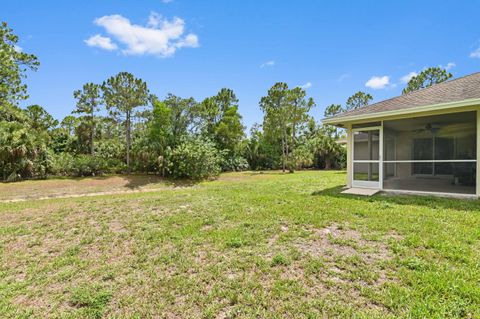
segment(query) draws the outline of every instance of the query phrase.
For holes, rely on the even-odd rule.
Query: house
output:
[[[475,198],[480,196],[480,187],[476,187],[480,172],[478,168],[480,125],[480,72],[479,72],[386,100],[361,108],[342,113],[332,117],[324,119],[323,123],[345,128],[347,132],[347,188],[366,188],[401,193],[415,193],[439,195],[450,195]]]

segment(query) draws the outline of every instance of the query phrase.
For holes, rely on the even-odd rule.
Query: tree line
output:
[[[71,114],[58,121],[42,107],[36,104],[20,109],[19,102],[28,98],[27,86],[22,82],[28,71],[36,71],[40,65],[37,56],[20,51],[17,46],[18,38],[4,21],[0,28],[0,178],[8,182],[28,178],[41,178],[51,175],[85,176],[106,173],[128,173],[132,172],[153,173],[176,178],[208,178],[218,175],[221,171],[279,169],[292,171],[307,168],[342,168],[345,164],[345,148],[337,141],[345,135],[343,131],[333,127],[320,125],[310,116],[310,112],[316,105],[313,99],[307,96],[306,91],[298,87],[290,88],[286,83],[280,82],[273,85],[259,101],[259,106],[264,115],[262,123],[254,124],[247,136],[239,110],[239,101],[233,90],[224,87],[215,95],[198,102],[192,97],[181,97],[171,94],[161,99],[150,92],[147,83],[128,72],[121,72],[100,83],[87,83],[73,92],[76,104]],[[343,106],[334,104],[326,107],[325,116],[329,116],[368,105],[373,98],[369,93],[357,92],[349,98]],[[434,68],[436,77],[432,77],[432,72],[422,73],[409,82],[410,91],[447,79],[452,76]]]

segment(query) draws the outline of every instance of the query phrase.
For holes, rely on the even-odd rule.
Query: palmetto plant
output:
[[[0,168],[2,175],[2,179],[12,181],[21,178],[27,178],[36,175],[44,175],[46,168],[47,150],[46,145],[34,135],[28,126],[17,122],[0,122]]]

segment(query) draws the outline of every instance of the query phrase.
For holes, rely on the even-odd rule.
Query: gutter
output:
[[[444,103],[435,104],[405,109],[378,112],[362,114],[347,116],[342,116],[326,118],[322,120],[322,124],[329,124],[336,125],[348,122],[373,119],[385,118],[385,117],[402,115],[433,111],[463,107],[470,106],[480,105],[480,97],[475,99],[470,99],[459,101]]]

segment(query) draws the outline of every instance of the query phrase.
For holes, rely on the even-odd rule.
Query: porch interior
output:
[[[383,178],[383,189],[390,190],[461,194],[471,195],[476,194],[476,147],[477,141],[476,112],[471,111],[394,120],[387,120],[382,122],[382,131],[377,130],[357,129],[353,135],[353,180],[373,184]],[[379,175],[381,161],[384,166]],[[382,152],[382,159],[377,155]]]
[[[444,176],[440,177],[438,176],[432,177],[414,176],[400,178],[392,177],[384,179],[383,186],[384,190],[402,190],[407,191],[430,192],[441,193],[464,194],[476,194],[476,187],[474,186],[463,185],[455,182],[453,177]]]

